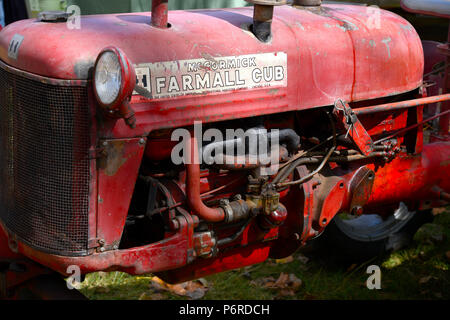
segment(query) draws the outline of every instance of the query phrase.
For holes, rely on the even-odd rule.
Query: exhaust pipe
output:
[[[154,27],[164,29],[168,28],[168,0],[152,0],[152,10],[151,25]]]
[[[306,6],[304,7],[313,6],[320,6],[322,2],[322,0],[293,0],[293,3],[291,3],[295,6]]]
[[[274,6],[278,6],[286,4],[288,0],[245,0],[248,2],[254,4],[254,12],[252,32],[253,32],[257,39],[263,42],[267,42],[271,40],[272,36],[272,22],[274,11]]]
[[[188,155],[189,163],[186,164],[186,195],[188,204],[194,214],[207,221],[212,222],[220,222],[226,220],[226,212],[221,208],[211,208],[205,205],[202,200],[200,194],[200,168],[198,151],[197,146],[197,139],[193,136],[189,142]]]

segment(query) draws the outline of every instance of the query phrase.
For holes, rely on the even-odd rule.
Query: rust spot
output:
[[[104,172],[108,176],[113,176],[117,173],[121,166],[127,162],[128,158],[124,156],[124,150],[126,142],[124,141],[109,141],[104,147],[105,156],[99,159],[99,166]]]

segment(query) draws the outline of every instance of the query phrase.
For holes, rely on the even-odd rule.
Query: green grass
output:
[[[450,278],[449,273],[450,261],[446,254],[450,251],[450,216],[448,212],[437,216],[432,224],[424,225],[415,236],[412,245],[407,248],[362,264],[343,267],[329,264],[323,257],[315,257],[305,263],[297,259],[301,254],[294,255],[294,261],[287,263],[277,263],[274,259],[258,265],[206,277],[209,289],[203,299],[226,300],[315,299],[441,299],[448,300],[450,296]],[[150,284],[152,276],[132,276],[118,272],[96,273],[87,276],[80,291],[91,299],[111,300],[138,299],[187,299],[168,292],[155,293]],[[261,285],[262,279],[270,277],[277,279],[281,273],[293,274],[303,282],[301,287],[293,296],[287,295],[278,289],[266,288]],[[381,290],[368,290],[365,284],[369,276],[366,272],[368,265],[380,265],[382,275]]]

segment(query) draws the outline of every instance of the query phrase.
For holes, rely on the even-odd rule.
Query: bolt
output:
[[[105,252],[106,248],[105,250],[105,247],[100,247],[99,251],[101,252]]]
[[[118,248],[118,245],[114,245],[113,248],[114,250],[118,250],[119,246]]]
[[[139,141],[140,146],[141,145],[144,145],[145,143],[145,139],[141,138]]]
[[[104,147],[108,146],[108,142],[106,141],[104,141],[103,144],[103,146],[106,146]]]

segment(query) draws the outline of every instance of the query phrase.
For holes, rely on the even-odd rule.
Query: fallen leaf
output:
[[[159,278],[157,277],[153,277],[150,282],[150,288],[154,289],[156,291],[167,291],[168,289],[168,288],[165,282]]]
[[[281,273],[279,277],[275,283],[275,286],[279,288],[286,288],[288,286],[289,276],[288,274],[282,273]]]
[[[207,280],[203,278],[200,278],[196,280],[201,283],[204,287],[209,287],[209,285]]]
[[[254,280],[253,280],[249,283],[254,286],[267,287],[267,285],[269,282],[271,287],[275,282],[276,280],[272,277],[267,277],[265,278],[261,278]]]
[[[432,214],[435,216],[446,212],[446,208],[445,207],[443,208],[433,208],[432,210]]]
[[[281,259],[277,259],[274,261],[278,264],[285,264],[293,262],[294,260],[293,256],[291,256]]]
[[[192,299],[200,299],[205,295],[208,290],[208,284],[205,279],[201,279],[182,283],[173,285],[165,282],[161,279],[157,277],[153,277],[150,285],[152,289],[158,292],[166,291],[179,296],[186,296]]]
[[[181,296],[186,296],[188,291],[187,290],[187,283],[181,283],[183,284],[170,285],[168,286],[170,291],[175,294]]]
[[[273,281],[267,281],[262,287],[274,289],[289,290],[296,291],[301,287],[302,283],[302,281],[293,274],[291,274],[281,273],[279,277],[275,282]]]

